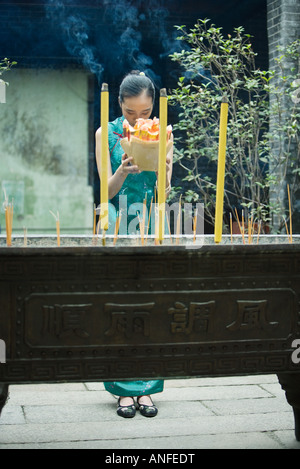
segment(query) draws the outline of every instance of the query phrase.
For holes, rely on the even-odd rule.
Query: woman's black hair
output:
[[[126,98],[138,96],[143,92],[146,91],[147,95],[152,98],[153,104],[155,99],[155,90],[154,85],[150,78],[149,78],[142,72],[134,70],[125,76],[120,86],[119,93],[119,99],[121,104]]]

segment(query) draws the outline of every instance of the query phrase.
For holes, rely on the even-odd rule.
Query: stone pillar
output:
[[[269,70],[280,71],[275,59],[281,55],[276,46],[285,46],[292,42],[300,37],[300,4],[299,0],[267,0],[267,22],[269,49]],[[270,199],[279,201],[282,207],[288,208],[287,189],[287,185],[291,180],[291,172],[288,170],[286,177],[279,186],[274,187],[270,195]],[[300,233],[300,190],[294,194],[293,201],[294,214],[293,215],[293,233]],[[294,104],[290,98],[285,101],[284,106],[286,113]],[[274,228],[278,227],[282,219],[273,219]],[[287,70],[291,67],[291,63],[286,63]],[[292,64],[299,69],[299,63]],[[270,96],[271,104],[274,97]],[[275,147],[274,150],[279,152],[279,149]],[[272,134],[272,120],[270,124]],[[295,153],[296,155],[296,146]]]

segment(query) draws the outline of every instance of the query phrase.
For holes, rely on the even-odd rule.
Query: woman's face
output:
[[[146,91],[143,91],[139,96],[129,97],[124,99],[124,101],[120,104],[123,116],[125,117],[131,126],[134,126],[137,119],[142,118],[146,119],[149,118],[152,112],[153,106],[152,98],[146,94]]]

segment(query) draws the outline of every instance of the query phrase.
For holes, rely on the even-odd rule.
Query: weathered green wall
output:
[[[50,232],[55,229],[55,221],[49,211],[59,212],[61,231],[78,233],[92,228],[93,210],[92,188],[88,184],[88,78],[85,72],[73,70],[65,70],[61,71],[44,69],[36,70],[30,69],[20,70],[16,67],[3,78],[10,82],[6,92],[6,104],[0,104],[0,200],[1,204],[0,217],[1,231],[5,231],[3,205],[5,189],[10,201],[14,198],[14,230],[23,230],[25,226],[29,234],[33,230]]]

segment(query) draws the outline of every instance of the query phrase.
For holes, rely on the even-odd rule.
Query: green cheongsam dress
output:
[[[128,174],[120,191],[114,198],[110,200],[109,211],[109,231],[113,234],[116,218],[120,212],[121,214],[120,234],[129,234],[136,233],[139,229],[138,216],[142,217],[142,212],[143,202],[146,197],[148,214],[152,197],[154,202],[154,193],[156,182],[156,176],[155,172],[144,171],[139,174]],[[164,380],[150,380],[144,381],[140,381],[126,381],[104,382],[105,389],[112,394],[119,396],[140,396],[163,392]],[[113,174],[120,165],[122,156],[124,152],[119,142],[123,136],[123,124],[124,118],[123,116],[108,124],[108,137],[112,171]]]

